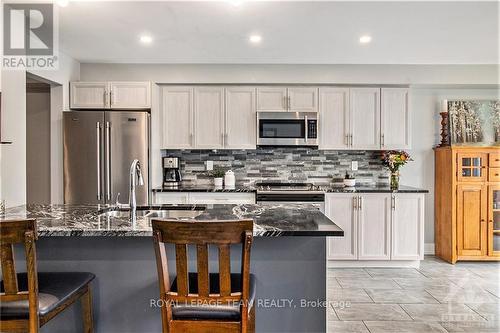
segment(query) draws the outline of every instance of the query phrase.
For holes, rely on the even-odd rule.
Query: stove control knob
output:
[[[270,186],[267,186],[267,190],[270,191],[271,190]]]

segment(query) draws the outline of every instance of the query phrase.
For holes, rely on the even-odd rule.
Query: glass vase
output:
[[[390,182],[390,186],[391,190],[395,190],[399,189],[399,186],[400,174],[398,170],[394,170],[396,171],[391,171]]]

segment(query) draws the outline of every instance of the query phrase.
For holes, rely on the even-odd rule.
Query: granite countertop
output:
[[[397,190],[393,190],[388,186],[377,186],[361,185],[354,187],[334,187],[330,185],[316,185],[320,191],[324,191],[326,193],[397,193],[428,193],[428,190],[403,185]],[[152,192],[234,192],[253,193],[258,191],[254,186],[239,184],[232,188],[222,187],[215,187],[210,184],[191,184],[182,184],[174,188],[154,188]]]
[[[268,204],[264,205],[247,204],[243,205],[162,205],[143,207],[139,210],[169,209],[166,218],[188,219],[186,217],[207,221],[214,220],[219,221],[254,218],[254,236],[263,237],[294,236],[343,236],[343,232],[339,227],[316,208],[309,205],[297,204]],[[154,217],[137,217],[136,227],[132,226],[126,211],[115,211],[114,207],[103,205],[24,205],[7,209],[3,219],[36,218],[38,222],[38,236],[148,236],[152,236],[151,221]],[[102,213],[111,213],[107,217]]]

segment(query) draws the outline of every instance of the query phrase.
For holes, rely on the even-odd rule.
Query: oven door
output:
[[[264,146],[316,146],[318,145],[316,136],[309,138],[311,124],[317,125],[316,119],[317,117],[315,113],[289,112],[259,112],[257,115],[257,145]]]

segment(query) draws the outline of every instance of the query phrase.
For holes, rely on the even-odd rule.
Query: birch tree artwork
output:
[[[462,101],[448,101],[448,107],[450,130],[451,144],[500,144],[500,100],[486,101]]]

